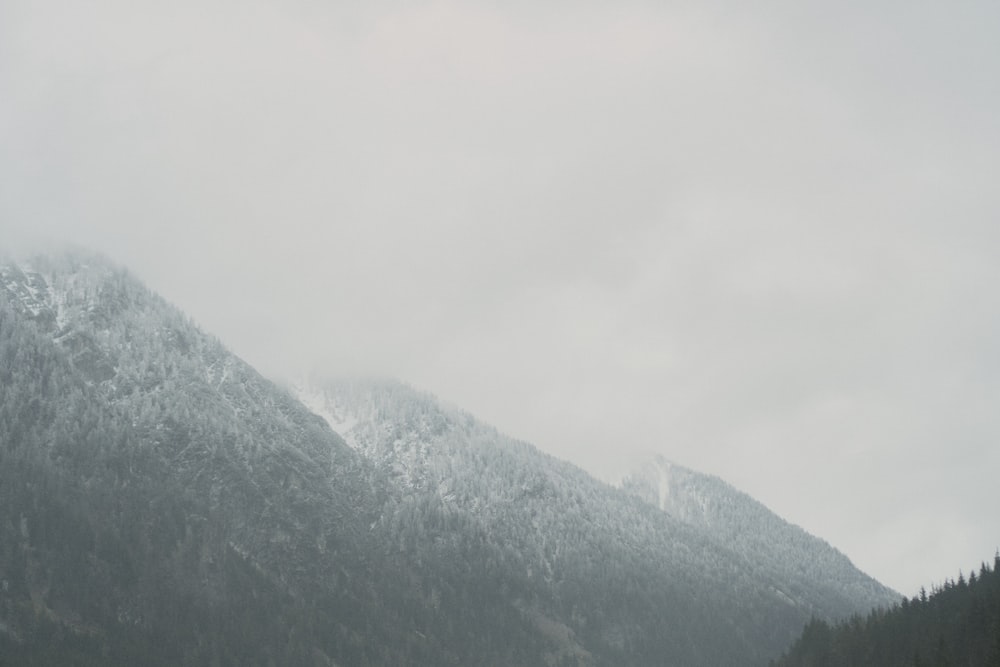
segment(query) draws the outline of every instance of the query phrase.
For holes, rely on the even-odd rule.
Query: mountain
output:
[[[366,622],[356,612],[380,606],[371,584],[356,574],[364,571],[373,551],[368,528],[380,513],[379,489],[368,465],[319,419],[122,270],[97,257],[71,255],[5,264],[0,269],[0,591],[0,653],[12,664],[183,664],[334,664],[322,656],[369,656]]]
[[[664,460],[625,481],[623,491],[599,482],[577,468],[512,439],[428,395],[397,382],[314,378],[295,387],[296,394],[393,482],[397,512],[420,506],[420,526],[439,523],[438,515],[484,535],[485,543],[498,549],[512,571],[526,573],[525,587],[534,595],[534,612],[563,625],[567,641],[556,657],[579,655],[583,651],[614,657],[617,665],[638,655],[638,664],[755,664],[780,651],[810,617],[837,618],[899,600],[897,595],[853,567],[847,558],[822,541],[789,524],[720,480],[667,464]]]
[[[622,487],[673,517],[704,532],[714,540],[731,548],[747,561],[751,569],[783,583],[782,590],[800,605],[814,610],[818,618],[846,618],[861,607],[874,608],[897,602],[899,597],[856,569],[847,557],[824,541],[785,521],[754,499],[715,477],[693,471],[656,456],[623,480]]]
[[[878,665],[886,667],[937,667],[965,665],[980,667],[1000,667],[1000,555],[996,555],[992,569],[984,562],[977,575],[973,569],[967,580],[961,572],[957,581],[949,580],[940,588],[933,589],[929,597],[922,588],[920,595],[889,608],[871,612],[864,617],[858,615],[833,626],[817,618],[807,626],[799,639],[781,659],[771,664],[777,667],[848,667],[852,665]]]
[[[873,583],[870,591],[834,605],[747,556],[744,546],[610,486],[394,381],[324,384],[298,397],[263,377],[124,270],[96,255],[72,253],[0,261],[0,665],[716,665],[762,665],[786,648],[810,616],[832,619],[894,597]],[[823,573],[839,591],[843,573]]]

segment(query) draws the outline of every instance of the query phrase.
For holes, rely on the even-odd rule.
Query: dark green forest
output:
[[[855,616],[842,623],[833,625],[821,620],[812,620],[805,628],[802,635],[784,657],[772,663],[772,667],[858,667],[876,665],[883,667],[1000,667],[1000,553],[995,558],[992,568],[984,562],[978,570],[946,581],[942,586],[935,586],[929,595],[923,588],[920,594],[887,610],[875,610],[865,617]]]

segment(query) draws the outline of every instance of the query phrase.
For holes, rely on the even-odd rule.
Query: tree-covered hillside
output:
[[[732,507],[738,517],[726,523],[730,530],[718,530],[720,521],[693,522],[663,512],[627,491],[601,483],[578,468],[513,439],[426,394],[394,381],[319,378],[299,390],[300,397],[392,480],[392,513],[408,517],[405,541],[398,545],[428,564],[440,560],[441,545],[462,544],[468,535],[505,571],[516,572],[525,610],[543,623],[557,622],[564,640],[554,655],[573,656],[583,651],[604,659],[593,664],[761,665],[785,648],[811,614],[831,620],[897,600],[899,596],[852,567],[847,558],[816,538],[792,528],[758,504],[720,483],[704,487],[706,505]],[[811,578],[790,573],[813,569],[815,561],[827,566]],[[770,542],[770,550],[760,549],[760,541]],[[421,559],[421,549],[436,548]]]
[[[340,426],[348,442],[289,392],[269,381],[124,271],[97,256],[72,254],[0,262],[0,665],[397,666],[490,665],[516,667],[680,665],[686,667],[764,664],[789,644],[810,614],[835,619],[841,607],[818,607],[819,597],[742,554],[742,549],[536,450],[395,383],[378,390],[361,387],[348,402],[356,422]],[[887,591],[871,581],[871,589],[851,602],[856,611]]]
[[[757,501],[718,478],[687,469],[656,456],[622,480],[623,489],[733,549],[749,562],[754,570],[769,573],[784,586],[782,590],[799,601],[800,606],[813,608],[817,616],[828,619],[846,617],[856,612],[861,601],[869,608],[889,606],[900,598],[858,570],[845,555],[822,540],[787,522]]]
[[[123,271],[98,258],[69,256],[0,268],[0,664],[199,665],[312,664],[313,656],[350,656],[384,665],[395,644],[361,643],[368,626],[361,611],[378,607],[379,593],[366,581],[343,574],[364,569],[372,551],[367,528],[379,512],[378,486],[368,466],[318,419]]]
[[[864,617],[855,616],[843,623],[832,625],[815,619],[806,626],[800,638],[783,658],[771,664],[775,667],[859,667],[873,665],[885,667],[1000,667],[1000,553],[991,568],[985,563],[967,576],[960,573],[957,580],[947,580],[943,586],[933,588],[929,596],[921,589],[921,594],[887,610],[876,610]]]

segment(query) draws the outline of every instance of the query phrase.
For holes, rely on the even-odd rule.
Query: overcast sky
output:
[[[848,554],[859,567],[906,594],[991,559],[1000,539],[997,499],[1000,449],[1000,2],[619,1],[615,2],[240,0],[2,0],[0,9],[0,243],[27,236],[78,242],[120,261],[267,374],[285,378],[312,368],[392,374],[608,480],[620,476],[647,451],[721,477]]]

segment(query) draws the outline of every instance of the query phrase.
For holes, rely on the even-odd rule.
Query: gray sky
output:
[[[67,0],[3,0],[0,14],[0,241],[34,236],[82,243],[119,260],[266,373],[285,377],[313,367],[394,375],[465,408],[508,432],[611,479],[649,451],[720,476],[844,551],[863,569],[906,594],[991,558],[1000,538],[995,509],[1000,456],[1000,123],[1000,4],[993,2],[676,2],[403,2]]]

